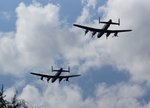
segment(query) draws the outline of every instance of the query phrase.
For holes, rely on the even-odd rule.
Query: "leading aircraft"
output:
[[[111,33],[114,33],[114,37],[118,37],[118,33],[122,32],[126,32],[133,31],[131,29],[127,30],[108,30],[108,29],[112,23],[112,25],[118,25],[119,27],[120,23],[120,19],[118,19],[118,23],[114,22],[113,23],[111,18],[108,22],[100,21],[100,17],[99,19],[99,23],[101,23],[105,24],[102,29],[95,28],[81,25],[77,24],[72,24],[75,26],[80,28],[85,29],[85,36],[88,32],[89,31],[93,32],[92,33],[92,38],[98,31],[97,38],[100,38],[105,32],[106,34],[106,38],[108,38]]]
[[[63,68],[57,69],[59,70],[54,70],[52,65],[51,70],[52,72],[56,72],[56,74],[54,75],[49,75],[38,73],[31,72],[30,74],[38,76],[42,77],[41,78],[42,81],[44,79],[42,78],[47,78],[47,82],[49,82],[50,78],[52,83],[53,83],[58,79],[60,83],[62,80],[62,79],[66,79],[66,81],[69,81],[69,78],[73,77],[77,77],[81,75],[70,75],[64,76],[60,74],[63,72],[70,72],[70,67],[68,67],[68,70],[64,70]]]

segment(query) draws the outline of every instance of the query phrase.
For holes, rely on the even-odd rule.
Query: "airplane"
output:
[[[47,82],[49,82],[50,78],[52,83],[54,83],[58,78],[59,82],[59,83],[63,80],[61,79],[66,79],[66,81],[69,81],[69,78],[74,77],[81,76],[79,75],[74,75],[62,76],[61,73],[64,72],[70,72],[70,67],[68,67],[68,70],[64,70],[63,68],[57,69],[59,70],[54,70],[52,65],[51,70],[52,72],[56,72],[56,74],[54,75],[49,75],[38,73],[31,72],[30,74],[38,76],[42,77],[41,78],[42,81],[44,79],[42,78],[47,78]]]
[[[92,33],[92,38],[98,31],[97,38],[100,38],[105,32],[106,34],[106,38],[108,38],[111,33],[114,33],[114,37],[118,37],[118,33],[123,32],[128,32],[133,30],[108,30],[108,29],[112,23],[113,26],[114,25],[118,25],[119,27],[120,23],[120,19],[118,19],[118,23],[114,22],[113,23],[111,18],[108,22],[100,21],[100,17],[99,19],[99,25],[101,23],[105,24],[102,29],[95,28],[86,26],[84,26],[77,24],[72,24],[75,26],[80,28],[85,29],[85,36],[88,32],[89,31],[93,32]]]

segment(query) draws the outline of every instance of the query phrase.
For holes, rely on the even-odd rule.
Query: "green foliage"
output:
[[[4,91],[3,84],[0,92],[0,108],[28,108],[28,106],[27,106],[25,101],[20,99],[17,99],[17,93],[15,94],[11,100],[12,101],[9,101],[5,100],[6,95],[4,95]]]

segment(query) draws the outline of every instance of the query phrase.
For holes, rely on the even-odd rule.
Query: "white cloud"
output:
[[[128,70],[131,77],[130,81],[126,84],[119,84],[109,87],[105,85],[100,85],[96,90],[96,96],[83,99],[82,92],[79,87],[75,86],[66,86],[50,85],[43,90],[42,93],[35,86],[28,85],[24,88],[22,93],[20,97],[28,101],[32,104],[44,107],[53,107],[57,105],[57,107],[65,108],[74,107],[72,108],[80,107],[84,107],[95,108],[93,107],[118,108],[123,107],[134,108],[149,107],[149,102],[143,105],[139,98],[142,98],[145,94],[146,91],[140,85],[142,83],[135,83],[140,82],[149,81],[150,62],[149,37],[149,30],[150,24],[148,23],[149,13],[149,0],[142,1],[138,0],[127,0],[125,4],[122,0],[109,0],[103,8],[105,14],[103,18],[107,20],[111,18],[114,20],[121,18],[121,26],[116,29],[133,29],[133,31],[129,33],[125,33],[119,34],[119,38],[113,38],[105,39],[105,37],[98,39],[90,39],[90,37],[84,37],[84,32],[81,30],[74,27],[68,27],[68,25],[62,24],[59,18],[59,13],[60,7],[56,5],[52,4],[48,4],[44,6],[36,3],[27,6],[23,3],[20,4],[16,10],[17,15],[16,32],[8,33],[0,33],[0,67],[1,73],[9,73],[13,74],[20,73],[34,67],[47,67],[51,65],[55,64],[55,60],[59,59],[63,62],[62,65],[70,65],[74,68],[80,69],[80,72],[86,72],[91,67],[100,68],[104,65],[112,65],[120,69],[124,69]],[[91,1],[89,0],[83,10],[82,14],[78,17],[77,22],[80,23],[86,23],[86,20],[91,17],[90,8],[89,6],[95,6],[96,1]],[[96,27],[96,24],[89,24]]]
[[[66,65],[70,64],[72,66],[76,65],[79,66],[80,60],[81,59],[82,61],[82,57],[86,60],[90,55],[93,59],[92,54],[94,53],[88,54],[85,51],[88,49],[85,49],[83,53],[82,47],[86,42],[83,37],[81,40],[79,35],[74,28],[70,28],[66,25],[62,25],[60,20],[59,19],[59,11],[60,7],[57,5],[52,4],[48,4],[44,6],[37,3],[32,4],[27,6],[23,3],[20,3],[16,10],[17,16],[16,28],[16,32],[13,34],[3,36],[7,40],[12,40],[5,43],[8,45],[1,45],[2,49],[6,49],[7,55],[3,54],[2,53],[0,57],[2,58],[1,63],[1,69],[3,73],[15,73],[13,74],[19,73],[24,71],[28,71],[32,68],[37,67],[49,67],[49,66],[54,64],[55,66],[55,62],[58,58],[62,61],[63,61],[62,65]],[[85,20],[84,15],[89,16],[88,12],[88,8],[86,8],[83,12],[83,18],[78,18],[81,22]],[[7,61],[3,58],[7,58],[8,60],[7,63],[3,63]],[[13,55],[7,52],[13,51]],[[80,51],[84,55],[79,55]],[[6,46],[11,45],[9,49]],[[0,37],[1,41],[3,41],[3,38],[1,38]],[[88,55],[84,58],[85,54]],[[12,55],[12,59],[9,59],[11,57]]]
[[[117,85],[109,87],[108,86],[104,84],[100,85],[98,89],[97,90],[96,95],[97,93],[97,100],[99,100],[98,103],[98,107],[112,108],[116,107],[114,108],[120,108],[120,107],[124,108],[128,107],[129,108],[141,108],[142,106],[139,100],[138,102],[138,99],[143,95],[144,91],[141,87],[135,84],[134,85],[130,84],[122,84],[122,83]]]
[[[15,41],[18,49],[21,54],[21,60],[25,62],[23,63],[26,65],[38,65],[48,64],[53,62],[51,55],[54,55],[59,49],[59,45],[55,45],[60,41],[55,40],[60,36],[58,36],[57,29],[59,29],[59,21],[58,23],[59,14],[58,16],[59,7],[55,6],[56,5],[48,4],[48,5],[43,7],[41,6],[33,6],[35,5],[26,6],[22,3],[17,9],[18,16],[17,25],[17,31]]]
[[[133,29],[133,31],[129,33],[119,34],[123,36],[118,37],[120,38],[112,41],[108,44],[107,48],[110,52],[110,54],[112,58],[116,63],[117,64],[116,66],[120,68],[120,67],[129,70],[129,71],[132,76],[133,80],[137,81],[141,81],[145,80],[149,81],[149,75],[150,67],[149,69],[150,61],[150,57],[149,55],[150,51],[148,45],[149,47],[149,40],[150,42],[149,33],[150,33],[148,29],[150,26],[150,24],[144,24],[149,21],[148,20],[150,9],[148,5],[149,3],[149,1],[147,0],[143,2],[139,0],[133,0],[131,1],[129,0],[124,3],[120,0],[109,0],[105,8],[106,18],[106,19],[110,18],[114,19],[121,18],[121,24],[122,26],[118,28],[125,29]],[[144,25],[144,29],[143,27]]]
[[[28,71],[30,68],[35,67],[41,66],[47,67],[50,65],[54,64],[55,59],[60,55],[62,50],[67,50],[65,46],[69,43],[70,43],[68,39],[67,41],[66,38],[68,38],[68,32],[70,32],[66,29],[67,28],[62,26],[59,20],[59,6],[51,4],[49,4],[45,6],[43,6],[37,3],[33,4],[32,4],[28,6],[23,3],[20,3],[16,10],[17,16],[16,28],[16,32],[14,33],[1,33],[0,39],[1,43],[0,46],[2,50],[1,49],[0,56],[1,60],[0,62],[1,72],[6,73],[10,73],[14,74],[19,73],[23,71]],[[65,41],[66,39],[67,43],[66,45]]]
[[[37,103],[41,104],[40,103],[42,100],[41,96],[42,98],[42,96],[38,90],[36,90],[38,89],[33,86],[29,85],[28,85],[23,89],[22,93],[23,92],[23,94],[20,94],[22,95],[18,97],[22,99],[28,100],[29,103],[32,103],[33,106],[37,104]]]
[[[51,107],[63,108],[67,108],[71,107],[75,108],[76,107],[72,105],[75,104],[78,106],[78,103],[79,105],[81,99],[81,95],[79,90],[78,87],[74,86],[72,86],[66,87],[68,86],[61,87],[57,84],[52,84],[51,86],[47,85],[46,89],[44,90],[42,94],[37,90],[38,89],[33,86],[29,85],[28,85],[24,88],[22,93],[20,97],[21,98],[27,100],[30,104],[31,102],[33,106],[40,106],[44,108]],[[30,96],[35,95],[32,97]]]
[[[5,99],[9,101],[11,101],[11,100],[14,96],[16,92],[14,88],[12,87],[13,88],[9,88],[5,90],[5,87],[4,90],[4,95],[6,96]]]
[[[1,73],[5,72],[9,72],[10,70],[15,71],[16,71],[16,66],[17,64],[19,69],[19,65],[17,59],[16,59],[18,55],[17,56],[17,51],[14,41],[14,35],[16,35],[12,32],[8,33],[1,33],[0,36],[0,49],[1,47],[0,54],[0,61]]]
[[[75,54],[78,61],[79,60],[83,61],[81,66],[80,68],[82,71],[82,67],[87,67],[86,70],[90,67],[96,67],[98,68],[104,65],[109,64],[110,64],[122,70],[123,69],[127,70],[131,76],[131,80],[139,82],[150,81],[149,78],[150,74],[149,73],[150,69],[149,67],[150,63],[149,48],[149,42],[150,40],[149,35],[149,31],[148,29],[150,25],[148,22],[149,15],[150,9],[148,5],[149,1],[147,0],[143,2],[139,0],[138,1],[134,0],[131,1],[127,0],[125,4],[120,0],[109,0],[106,5],[102,6],[97,9],[103,9],[100,11],[103,11],[104,15],[103,19],[105,20],[112,19],[116,22],[119,17],[121,20],[121,26],[119,27],[109,27],[112,29],[131,29],[134,31],[127,33],[121,33],[119,34],[119,38],[115,38],[111,39],[111,37],[107,40],[103,37],[97,40],[93,40],[89,42],[86,42],[84,46],[80,49],[78,49],[73,56],[73,58]],[[90,12],[90,8],[87,8],[85,12],[89,14],[82,14],[78,19],[77,22],[80,23],[87,23],[86,19],[90,18],[91,14]],[[82,35],[79,31],[79,33],[80,34],[82,39],[84,32],[82,29]],[[91,26],[94,26],[98,27],[98,25],[96,24],[92,24],[90,23]],[[78,53],[80,53],[83,55],[78,55]],[[85,10],[83,8],[83,13],[84,13]],[[85,40],[87,39],[86,37]]]
[[[84,7],[80,17],[77,19],[77,23],[85,23],[89,16],[89,12],[88,8]]]
[[[20,98],[24,99],[30,104],[34,106],[46,108],[50,108],[54,107],[61,108],[71,108],[69,107],[76,108],[76,107],[81,108],[85,107],[90,108],[96,107],[98,108],[102,107],[109,108],[121,108],[119,107],[127,108],[125,107],[132,108],[143,108],[149,105],[147,104],[143,104],[143,103],[139,101],[145,93],[145,90],[140,86],[136,84],[127,84],[121,83],[110,87],[105,84],[100,84],[97,88],[95,92],[95,96],[93,97],[87,97],[85,100],[82,96],[82,92],[85,92],[78,89],[80,88],[74,85],[62,86],[61,86],[57,84],[46,85],[46,89],[41,93],[35,87],[31,85],[27,85],[23,90],[23,91],[20,96]]]
[[[94,10],[96,7],[96,5],[97,1],[95,0],[82,0],[82,5],[83,3],[86,7],[90,8],[88,7],[92,7]]]

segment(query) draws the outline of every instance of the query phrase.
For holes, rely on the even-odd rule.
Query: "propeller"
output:
[[[51,77],[47,78],[47,82],[49,82],[50,78]]]

